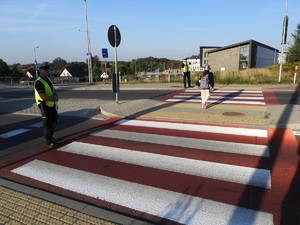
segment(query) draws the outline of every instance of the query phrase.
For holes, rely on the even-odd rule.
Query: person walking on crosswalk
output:
[[[58,97],[55,89],[50,79],[48,78],[49,74],[49,63],[45,62],[38,66],[39,71],[39,75],[36,80],[34,85],[35,89],[35,96],[36,102],[41,112],[42,118],[43,119],[44,137],[46,144],[50,147],[54,147],[57,143],[55,139],[53,138],[54,130],[57,124],[58,116],[56,105],[56,101],[58,101]]]
[[[200,77],[198,83],[198,88],[202,89],[201,90],[202,110],[207,108],[207,104],[206,104],[210,96],[210,90],[213,90],[214,86],[214,76],[212,72],[210,72],[210,66],[208,65],[206,65],[203,73]]]

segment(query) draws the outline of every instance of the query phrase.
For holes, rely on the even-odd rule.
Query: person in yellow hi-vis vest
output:
[[[184,58],[182,66],[183,79],[184,87],[185,88],[187,87],[186,82],[188,83],[188,87],[191,87],[191,79],[189,65],[188,66],[187,58]]]
[[[34,85],[35,89],[35,99],[38,106],[41,112],[43,123],[44,134],[44,138],[46,143],[49,147],[53,147],[57,145],[57,141],[53,138],[54,130],[57,124],[58,116],[56,105],[57,100],[58,102],[58,97],[55,89],[51,81],[48,77],[49,75],[49,71],[50,67],[48,62],[43,62],[38,67],[39,71],[39,75],[36,80]]]

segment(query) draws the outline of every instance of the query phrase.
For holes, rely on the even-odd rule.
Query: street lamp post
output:
[[[93,82],[92,67],[91,50],[90,36],[88,28],[88,19],[87,8],[87,4],[86,0],[84,0],[85,4],[85,8],[86,22],[86,27],[87,43],[87,47],[88,53],[87,57],[88,61],[88,69],[89,79],[89,83],[92,83]]]
[[[38,76],[37,65],[36,51],[37,48],[39,48],[39,46],[37,46],[34,48],[35,62],[35,70],[36,74],[35,72],[36,78]]]

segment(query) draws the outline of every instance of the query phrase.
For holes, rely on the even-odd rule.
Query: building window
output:
[[[248,63],[249,61],[249,46],[245,47],[241,47],[240,50],[239,66],[239,68],[240,70],[245,69],[247,69],[249,65]]]

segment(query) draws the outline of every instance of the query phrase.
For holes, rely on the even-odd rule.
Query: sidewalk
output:
[[[108,117],[120,117],[183,121],[201,123],[212,123],[262,128],[275,127],[285,127],[293,129],[300,129],[299,105],[264,105],[260,106],[256,105],[231,105],[221,104],[213,105],[207,109],[201,109],[201,105],[196,103],[176,102],[168,102],[157,99],[145,99],[129,101],[104,101],[88,100],[84,101],[76,99],[67,99],[59,103],[60,113],[67,115],[83,116],[102,120]],[[2,179],[0,179],[0,224],[123,224],[146,225],[148,223],[130,218],[80,202],[69,199]],[[151,84],[121,85],[121,90],[132,89],[137,89],[141,90],[150,89],[168,89],[176,91],[182,90],[182,84],[166,84]],[[295,87],[290,85],[258,86],[235,85],[225,86],[218,86],[217,84],[216,89],[237,90],[251,90],[276,89],[290,90]],[[24,110],[18,111],[15,113],[39,115],[38,108],[34,105]],[[102,89],[111,90],[111,85],[94,85],[96,86],[80,87],[75,89],[88,90],[93,89],[97,90]],[[60,90],[65,87],[59,87]]]

